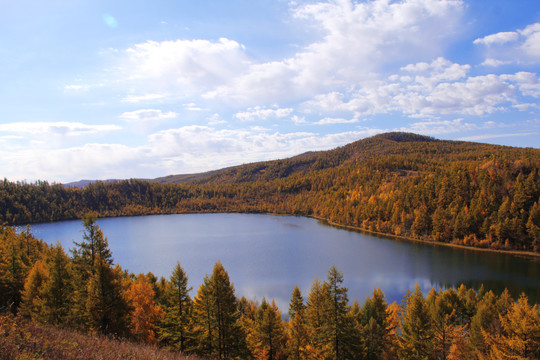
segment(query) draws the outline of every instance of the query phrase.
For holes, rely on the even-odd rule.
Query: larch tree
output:
[[[257,333],[258,345],[254,354],[256,359],[261,360],[273,360],[285,358],[285,338],[284,325],[279,310],[274,301],[270,304],[264,298],[255,315]]]
[[[316,278],[312,284],[308,296],[306,308],[306,320],[308,339],[308,344],[306,347],[307,358],[322,359],[331,351],[331,340],[328,336],[328,332],[324,331],[328,324],[329,308],[329,304],[331,300],[330,293],[327,285]]]
[[[329,346],[330,350],[329,356],[334,359],[340,359],[348,357],[351,351],[351,345],[354,340],[350,338],[353,333],[353,320],[349,315],[348,294],[348,289],[342,285],[343,281],[343,274],[333,265],[329,270],[327,280],[325,284],[328,290],[329,295],[327,309],[327,320],[323,325],[322,330],[326,335],[327,339],[330,340]]]
[[[151,344],[156,343],[156,324],[164,317],[164,312],[158,304],[154,301],[155,294],[151,285],[144,274],[140,274],[130,285],[125,294],[130,307],[129,320],[129,326],[131,333],[138,341]]]
[[[433,335],[432,322],[428,306],[423,296],[420,286],[416,284],[414,292],[410,293],[406,299],[402,311],[401,335],[400,342],[401,346],[400,359],[422,359],[431,356],[433,347],[432,343],[433,339]]]
[[[491,359],[540,359],[540,309],[537,303],[533,306],[528,303],[528,297],[523,293],[516,304],[515,302],[506,315],[500,315],[500,320],[502,328],[500,332],[495,334],[484,331],[485,340],[488,345],[488,354],[480,354],[480,358]]]
[[[220,359],[227,358],[234,358],[245,353],[245,347],[244,336],[239,322],[240,314],[238,307],[238,302],[234,294],[234,287],[230,282],[229,277],[221,262],[217,262],[210,277],[206,276],[194,300],[194,317],[196,322],[195,327],[196,335],[199,341],[199,349],[204,354],[214,356]]]
[[[387,306],[384,295],[378,286],[373,292],[373,296],[371,298],[367,298],[358,316],[359,317],[360,331],[362,339],[362,346],[363,358],[370,360],[380,358],[387,345],[387,338],[389,330],[387,315]]]
[[[21,315],[36,321],[41,321],[43,317],[44,298],[43,293],[43,289],[46,283],[49,279],[49,273],[43,262],[38,260],[34,264],[29,273],[24,284],[24,289],[21,295],[22,299],[19,311]]]
[[[191,346],[192,338],[192,320],[191,322],[193,303],[189,293],[192,288],[188,286],[188,276],[178,261],[170,277],[170,281],[167,282],[163,290],[163,302],[165,315],[160,325],[160,341],[176,350],[183,352],[187,350]]]
[[[287,323],[287,346],[289,358],[292,359],[297,360],[305,358],[306,347],[308,342],[308,336],[306,324],[306,307],[300,290],[297,285],[296,285],[292,293],[292,296],[289,305],[289,320]]]
[[[68,317],[73,301],[73,292],[71,278],[72,269],[71,262],[61,245],[58,242],[52,249],[48,257],[47,266],[49,274],[49,279],[45,284],[43,289],[44,305],[44,315],[48,323],[56,325],[67,323]]]

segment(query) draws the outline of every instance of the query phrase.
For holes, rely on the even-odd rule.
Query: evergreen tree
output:
[[[110,334],[123,335],[127,333],[128,321],[127,317],[129,308],[123,295],[125,291],[122,282],[122,272],[119,266],[112,268],[106,261],[96,258],[96,263],[93,268],[95,272],[90,278],[87,284],[87,288],[86,309],[88,324],[91,330],[99,332],[103,334]]]
[[[169,281],[164,289],[164,304],[165,316],[160,325],[160,341],[179,351],[184,352],[189,348],[192,335],[191,332],[191,320],[193,304],[189,292],[192,288],[188,288],[188,277],[178,261],[175,266]]]
[[[288,354],[290,359],[300,360],[306,357],[305,352],[308,339],[306,324],[306,307],[303,301],[303,298],[297,284],[292,292],[292,296],[289,305],[289,320],[287,324],[287,330],[288,334],[287,343]]]
[[[488,353],[484,356],[482,353],[479,357],[487,359],[540,359],[540,310],[537,304],[531,306],[526,295],[522,294],[516,304],[515,302],[506,315],[500,315],[500,319],[502,328],[499,334],[491,334],[487,332],[483,332],[485,340],[488,345]]]
[[[42,261],[36,261],[29,273],[24,285],[24,289],[22,293],[22,300],[20,308],[20,314],[26,317],[37,321],[41,321],[43,317],[44,298],[43,291],[45,284],[49,279],[49,274],[45,266]]]
[[[326,330],[328,326],[329,304],[332,301],[328,287],[326,283],[322,283],[317,277],[313,282],[308,296],[306,310],[306,322],[308,333],[308,345],[306,348],[307,358],[325,358],[327,354],[331,351],[331,345],[332,341],[329,337],[330,334]]]
[[[349,315],[348,295],[347,297],[348,288],[342,286],[343,280],[343,274],[333,265],[328,272],[328,277],[325,284],[328,289],[329,296],[327,321],[323,323],[322,331],[326,333],[326,337],[330,340],[330,357],[334,359],[342,359],[347,358],[351,351],[352,340],[351,335],[353,332],[353,323]]]
[[[387,338],[389,330],[387,319],[387,305],[382,292],[380,288],[377,287],[373,292],[372,298],[367,298],[358,316],[361,329],[363,358],[368,360],[381,358],[383,352],[387,344]]]
[[[429,357],[432,353],[433,330],[431,318],[427,304],[423,296],[420,286],[417,284],[413,293],[409,294],[405,301],[402,311],[401,336],[400,341],[401,345],[400,358],[405,359],[423,359]]]
[[[254,353],[256,359],[267,360],[271,360],[284,358],[285,338],[284,325],[279,310],[273,300],[270,305],[264,298],[255,315],[258,344],[255,354]]]
[[[49,279],[45,284],[43,289],[44,305],[44,315],[48,323],[56,325],[63,324],[67,322],[69,312],[72,305],[73,294],[71,280],[71,263],[69,258],[61,245],[58,242],[51,250],[47,265],[49,274]]]
[[[197,322],[197,330],[200,343],[199,348],[206,354],[218,357],[219,359],[228,358],[233,358],[240,355],[245,352],[244,336],[239,323],[240,313],[238,310],[238,302],[234,294],[234,287],[230,282],[228,274],[220,262],[217,262],[214,267],[212,275],[209,279],[207,276],[194,301],[194,306],[195,318]]]

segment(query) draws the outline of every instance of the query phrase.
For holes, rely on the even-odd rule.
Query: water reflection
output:
[[[299,217],[244,214],[190,214],[100,219],[98,223],[108,238],[115,261],[133,273],[148,272],[168,277],[178,260],[189,274],[190,284],[196,291],[206,273],[210,273],[216,260],[220,260],[228,271],[238,295],[261,300],[274,298],[282,311],[286,311],[292,290],[297,283],[306,298],[312,282],[316,276],[324,280],[328,270],[333,264],[344,273],[345,286],[349,287],[349,298],[363,302],[378,285],[383,290],[388,302],[401,301],[405,293],[418,282],[426,293],[431,287],[442,288],[455,287],[462,283],[469,287],[479,288],[482,282],[486,288],[499,292],[508,287],[514,296],[525,290],[531,301],[537,302],[540,298],[540,262],[508,255],[435,246],[393,240],[335,228],[321,224],[317,220]],[[58,239],[67,248],[72,248],[74,240],[80,241],[83,227],[79,221],[33,225],[33,233],[51,243]]]

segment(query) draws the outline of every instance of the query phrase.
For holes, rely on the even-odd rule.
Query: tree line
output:
[[[381,135],[326,152],[312,153],[288,159],[249,164],[214,172],[177,183],[174,177],[152,182],[131,179],[109,183],[96,182],[79,189],[40,181],[35,183],[0,181],[0,223],[11,225],[82,218],[87,212],[96,212],[102,217],[151,214],[207,212],[250,212],[312,216],[325,219],[334,223],[385,234],[439,242],[486,248],[540,252],[540,150],[515,148],[462,142],[439,141],[429,138],[397,133]]]
[[[34,321],[67,328],[128,338],[137,342],[155,344],[172,351],[224,359],[533,359],[540,358],[540,308],[529,304],[525,293],[516,302],[508,291],[498,294],[482,289],[468,289],[463,285],[457,289],[431,290],[425,297],[419,286],[406,293],[401,304],[386,302],[383,292],[378,288],[361,304],[355,300],[350,301],[342,273],[335,267],[330,268],[324,281],[315,278],[306,297],[295,287],[285,316],[273,301],[264,299],[260,302],[238,297],[227,272],[220,262],[216,263],[211,274],[206,276],[192,298],[187,274],[178,262],[168,279],[151,274],[131,274],[113,262],[107,239],[97,224],[95,213],[83,218],[84,230],[82,241],[75,243],[69,256],[59,244],[50,246],[32,236],[29,229],[18,234],[10,227],[0,227],[0,307]]]

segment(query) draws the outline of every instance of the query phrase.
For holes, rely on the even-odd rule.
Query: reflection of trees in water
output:
[[[516,300],[522,292],[526,293],[531,303],[540,303],[540,262],[511,255],[468,250],[434,247],[432,253],[430,280],[435,287],[446,289],[452,287],[456,288],[463,284],[469,288],[478,290],[483,284],[485,289],[500,294],[506,287]]]

